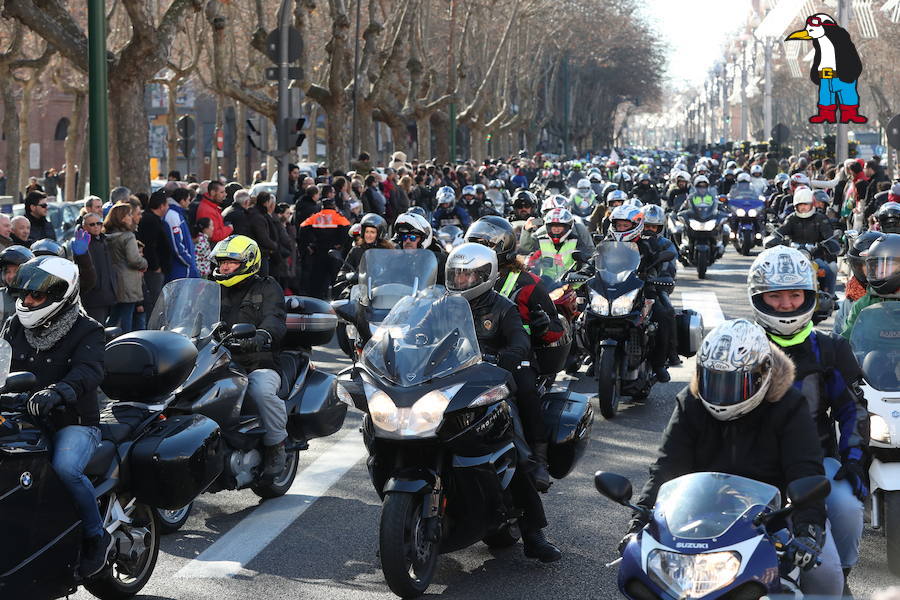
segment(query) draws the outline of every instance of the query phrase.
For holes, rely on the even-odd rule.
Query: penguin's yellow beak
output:
[[[793,32],[784,41],[793,40],[811,40],[813,39],[805,29],[804,29]]]

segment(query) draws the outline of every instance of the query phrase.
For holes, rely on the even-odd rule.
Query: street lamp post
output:
[[[106,44],[106,27],[105,4],[103,0],[88,0],[89,87],[89,117],[90,193],[105,199],[109,191],[109,158],[108,95]]]
[[[844,123],[838,123],[835,142],[835,148],[836,164],[841,165],[848,157],[848,124]],[[847,29],[849,25],[850,15],[850,4],[849,0],[838,0],[838,23],[840,27]]]

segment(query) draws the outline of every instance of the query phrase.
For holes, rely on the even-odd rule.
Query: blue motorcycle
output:
[[[747,256],[753,247],[762,244],[765,233],[765,202],[760,196],[740,196],[727,199],[732,212],[730,220],[730,225],[732,232],[732,240],[736,250],[741,254]]]
[[[598,471],[595,475],[595,487],[604,496],[645,516],[649,523],[628,542],[619,561],[618,586],[624,596],[636,600],[722,598],[754,599],[776,593],[799,594],[798,570],[785,552],[792,538],[785,519],[793,510],[825,498],[831,489],[828,479],[820,476],[805,477],[791,482],[787,490],[790,502],[783,508],[780,491],[776,487],[747,478],[723,473],[702,472],[685,475],[665,483],[660,488],[653,511],[631,504],[632,487],[627,478],[613,473]]]

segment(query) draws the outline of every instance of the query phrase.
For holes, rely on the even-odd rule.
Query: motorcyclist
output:
[[[663,263],[659,270],[660,275],[671,277],[674,282],[677,275],[677,249],[672,241],[663,234],[665,229],[666,217],[665,212],[661,206],[651,204],[642,207],[643,230],[641,235],[648,243],[658,246],[660,252],[671,252],[673,258]],[[676,336],[672,334],[670,342],[667,366],[679,366],[682,362],[677,352],[677,343]],[[667,308],[674,315],[674,310],[670,298],[671,290],[661,290],[659,292],[659,301],[668,304]]]
[[[563,194],[568,191],[568,187],[562,177],[560,170],[555,165],[549,172],[548,176],[549,178],[545,186],[546,194]]]
[[[825,471],[832,480],[831,492],[826,504],[834,540],[846,578],[859,559],[859,545],[863,531],[863,502],[868,494],[866,461],[869,438],[869,423],[866,402],[861,389],[862,373],[849,343],[838,335],[814,329],[812,320],[817,304],[817,281],[814,267],[804,254],[793,248],[779,247],[763,251],[754,261],[748,273],[748,295],[756,322],[766,330],[768,338],[784,352],[795,365],[794,388],[806,398],[815,422],[825,459]]]
[[[640,173],[637,178],[637,184],[631,194],[641,200],[643,204],[651,204],[660,205],[660,197],[658,189],[652,182],[650,175],[647,173]]]
[[[624,205],[612,210],[610,230],[605,238],[610,241],[636,243],[641,255],[641,263],[638,269],[638,274],[646,283],[647,298],[661,300],[653,304],[651,318],[657,327],[656,340],[648,354],[649,361],[657,380],[663,383],[669,382],[671,378],[666,367],[675,335],[675,319],[674,310],[667,298],[658,298],[663,295],[648,280],[653,277],[667,274],[668,264],[676,258],[676,253],[671,243],[658,237],[642,238],[644,226],[643,217],[640,208]]]
[[[776,208],[776,214],[781,215],[785,215],[788,211],[788,207],[793,206],[793,197],[798,190],[803,189],[810,189],[810,181],[808,176],[802,173],[796,173],[791,175],[787,183],[788,187],[778,200],[779,204]]]
[[[463,187],[461,191],[460,206],[464,209],[471,219],[476,219],[480,217],[481,209],[483,198],[481,199],[477,198],[475,186],[468,185]]]
[[[718,188],[721,194],[728,195],[732,188],[736,182],[736,175],[734,169],[726,169],[723,174],[723,176],[718,183]]]
[[[572,213],[581,217],[588,217],[592,212],[596,199],[596,195],[591,186],[590,179],[583,178],[578,181],[576,191],[569,196],[568,203],[568,208]]]
[[[843,326],[841,333],[843,337],[850,339],[854,325],[859,314],[863,309],[871,305],[885,301],[895,301],[900,299],[900,234],[894,233],[887,233],[871,245],[865,257],[865,271],[868,285],[866,294],[852,305]]]
[[[104,332],[102,326],[81,312],[78,298],[79,276],[76,264],[56,256],[40,256],[21,264],[8,288],[15,299],[15,312],[3,327],[2,337],[9,342],[12,350],[11,370],[32,372],[38,383],[26,405],[28,414],[54,426],[52,464],[64,487],[69,491],[81,517],[83,541],[79,570],[80,576],[86,578],[100,571],[105,565],[112,538],[105,529],[98,507],[94,488],[83,472],[100,443],[98,387],[103,380]]]
[[[839,243],[833,239],[834,232],[828,219],[825,215],[816,211],[814,207],[813,192],[807,188],[800,188],[793,195],[794,212],[787,218],[786,222],[773,232],[772,237],[764,245],[768,248],[784,243],[787,238],[795,244],[816,246],[811,252],[816,263],[824,270],[823,283],[822,289],[830,294],[834,293],[836,278],[836,272],[830,265],[839,249]]]
[[[593,169],[588,178],[592,189],[597,197],[601,196],[603,192],[603,185],[604,187],[602,176],[598,169]]]
[[[544,199],[541,205],[541,219],[530,219],[525,225],[520,236],[519,249],[519,254],[531,254],[540,248],[540,240],[547,237],[547,216],[556,209],[562,209],[571,215],[571,211],[567,211],[568,201],[566,197],[561,195],[555,195]],[[590,232],[584,222],[573,216],[572,234],[577,241],[577,250],[581,252],[586,256],[590,256],[593,252],[593,244]]]
[[[443,186],[437,191],[436,196],[437,209],[432,213],[432,226],[435,230],[446,225],[455,225],[465,229],[471,224],[472,218],[464,208],[456,204],[456,194],[453,188],[449,186]]]
[[[476,221],[465,234],[465,241],[477,243],[492,248],[497,255],[499,275],[494,284],[495,291],[515,302],[520,316],[530,337],[532,348],[557,343],[566,333],[554,304],[539,277],[524,270],[516,254],[517,241],[512,226],[502,218],[489,216]],[[536,485],[539,491],[546,491],[551,483],[547,465],[547,454],[548,446],[540,412],[532,410],[539,405],[539,399],[530,397],[519,403],[526,439],[533,450],[538,467],[534,473]],[[519,394],[536,395],[535,383],[531,381],[523,387],[519,387]],[[536,375],[533,369],[528,372],[521,372],[522,378]]]
[[[433,230],[426,219],[417,214],[405,213],[399,216],[394,224],[394,242],[398,248],[405,250],[423,248],[434,252],[438,267],[436,278],[437,284],[444,284],[444,268],[447,258],[447,253],[433,234]]]
[[[616,189],[611,192],[607,197],[606,205],[598,205],[595,209],[591,216],[590,221],[596,231],[604,235],[608,232],[610,225],[610,216],[613,210],[622,205],[628,200],[628,196],[624,191]]]
[[[582,171],[582,163],[576,160],[571,163],[571,170],[566,180],[567,185],[574,186],[584,177]]]
[[[542,273],[552,278],[557,279],[576,264],[575,253],[578,249],[578,239],[574,232],[575,218],[566,208],[556,208],[546,215],[542,229],[535,237],[538,244],[538,250],[532,253],[529,259],[529,264],[540,262],[542,267]]]
[[[865,269],[865,255],[873,243],[881,239],[885,235],[877,231],[867,231],[857,237],[848,250],[846,257],[847,263],[850,269],[851,275],[845,284],[844,297],[839,303],[837,311],[834,316],[833,325],[834,333],[841,334],[846,319],[853,304],[866,294],[867,280]]]
[[[741,173],[735,180],[733,184],[727,192],[722,192],[730,198],[756,198],[758,196],[752,187],[751,178],[749,174],[745,173]]]
[[[362,257],[367,250],[375,248],[392,249],[396,247],[387,239],[388,225],[384,218],[374,213],[368,213],[359,221],[360,231],[359,236],[347,255],[335,279],[335,288],[345,289],[347,283],[355,283],[356,277]]]
[[[896,202],[886,202],[874,214],[875,219],[878,224],[878,230],[884,233],[900,233],[900,203]]]
[[[261,251],[256,242],[247,236],[231,235],[220,242],[212,249],[212,259],[215,265],[211,278],[221,286],[221,319],[228,329],[239,323],[249,323],[257,328],[255,336],[249,339],[231,340],[228,345],[232,352],[232,359],[248,373],[248,384],[246,395],[254,403],[265,431],[263,438],[264,450],[264,479],[271,480],[284,471],[286,460],[285,446],[287,414],[285,403],[277,394],[281,383],[277,358],[281,341],[287,332],[283,290],[273,277],[260,277]]]
[[[461,295],[469,302],[474,320],[476,333],[482,354],[496,356],[498,366],[510,372],[518,389],[534,387],[533,372],[528,362],[531,356],[531,345],[515,304],[492,289],[498,278],[497,254],[491,249],[478,243],[464,243],[453,250],[446,262],[446,279],[448,292]],[[540,496],[531,478],[517,468],[510,487],[513,495],[524,511],[520,521],[525,555],[548,563],[561,559],[561,551],[546,539],[542,529],[547,525]],[[528,396],[521,397],[517,391],[517,404],[521,404]],[[540,411],[540,406],[535,406],[530,411]]]
[[[34,258],[34,254],[25,246],[13,245],[4,249],[0,254],[0,276],[2,276],[2,290],[0,293],[2,300],[3,318],[12,315],[15,310],[15,300],[11,295],[9,289],[21,265]]]
[[[536,196],[530,191],[522,189],[515,192],[513,198],[513,212],[508,219],[512,222],[521,221],[526,221],[530,218],[536,216],[537,205],[538,205]]]
[[[726,473],[761,481],[785,490],[789,483],[803,477],[824,475],[822,450],[808,405],[802,394],[792,387],[795,369],[789,358],[775,345],[770,343],[761,327],[745,319],[724,321],[705,336],[698,355],[696,370],[690,384],[677,395],[675,408],[663,435],[658,457],[650,467],[650,475],[636,504],[649,510],[654,506],[661,484],[685,474],[709,471]],[[818,501],[797,509],[791,516],[791,526],[795,537],[786,549],[788,557],[803,570],[800,583],[803,594],[841,595],[843,584],[838,555],[831,536],[827,536],[825,502]],[[645,525],[645,517],[636,512],[619,550]]]
[[[757,164],[750,167],[750,181],[751,187],[757,196],[764,194],[768,186],[768,182],[763,175],[763,169],[762,165]]]
[[[690,192],[690,175],[683,171],[678,171],[675,175],[674,185],[670,187],[666,194],[669,209],[676,212],[680,209],[683,202],[688,196]]]

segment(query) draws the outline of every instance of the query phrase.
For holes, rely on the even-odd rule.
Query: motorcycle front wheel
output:
[[[883,516],[887,550],[887,557],[888,569],[893,575],[900,576],[900,492],[892,491],[884,492],[884,512]],[[873,498],[873,502],[877,501],[877,498]]]
[[[424,496],[418,494],[392,493],[386,495],[382,509],[379,536],[379,551],[385,580],[393,593],[403,598],[415,598],[425,593],[435,573],[439,551],[438,543],[426,540],[426,523],[422,516]]]
[[[611,419],[616,416],[619,401],[618,394],[618,373],[616,367],[615,347],[606,347],[601,350],[600,356],[597,361],[596,372],[598,379],[598,399],[600,411],[604,418]]]
[[[699,279],[706,279],[707,270],[709,263],[709,257],[707,252],[698,252],[696,256],[696,262],[697,274]]]
[[[750,252],[754,245],[753,232],[746,230],[742,230],[740,233],[740,246],[739,250],[740,254],[745,256],[749,256]]]

